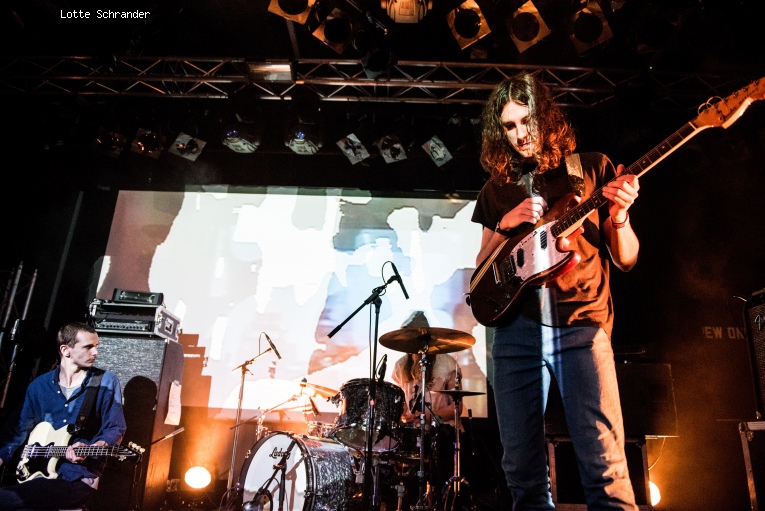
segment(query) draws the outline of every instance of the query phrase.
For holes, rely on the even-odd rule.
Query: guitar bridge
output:
[[[496,284],[505,285],[509,280],[515,276],[516,272],[516,265],[512,254],[510,254],[500,262],[494,261],[492,264],[492,268]]]

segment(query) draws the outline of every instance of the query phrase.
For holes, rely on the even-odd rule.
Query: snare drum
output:
[[[333,437],[347,446],[359,450],[365,449],[369,420],[369,387],[370,381],[367,377],[348,381],[341,386],[339,395],[342,399],[343,405],[337,420],[337,427],[333,433]],[[405,398],[403,390],[393,383],[383,381],[376,384],[377,398],[375,402],[375,418],[372,438],[373,450],[377,452],[387,452],[395,450],[399,444],[394,433],[402,415]]]
[[[355,481],[354,460],[346,447],[332,440],[308,437],[284,432],[274,432],[258,441],[248,455],[241,472],[240,481],[244,503],[253,502],[260,505],[260,509],[278,510],[280,493],[283,489],[285,511],[354,511],[359,509],[362,489]],[[285,466],[284,488],[280,489],[281,471],[273,467],[283,462]]]

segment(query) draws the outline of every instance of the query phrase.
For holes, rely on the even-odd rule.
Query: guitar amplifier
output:
[[[757,410],[761,418],[765,415],[765,288],[752,294],[746,305],[746,325],[748,337],[750,344],[750,351],[757,403]]]
[[[89,306],[88,317],[88,323],[95,328],[98,333],[122,334],[159,337],[177,341],[180,329],[180,319],[162,305],[156,305],[125,303],[120,303],[104,300],[94,299]]]

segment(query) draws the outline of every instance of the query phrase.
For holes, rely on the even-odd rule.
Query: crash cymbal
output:
[[[409,353],[418,353],[424,350],[427,345],[427,354],[447,353],[459,351],[469,348],[475,343],[475,339],[472,335],[454,329],[435,327],[406,327],[382,335],[379,340],[380,344],[390,349],[397,351]]]
[[[455,399],[459,399],[463,397],[470,396],[484,395],[486,392],[473,391],[458,389],[446,389],[444,390],[432,390],[431,392],[435,393],[448,395]]]

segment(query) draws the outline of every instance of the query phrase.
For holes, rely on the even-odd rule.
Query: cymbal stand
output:
[[[419,470],[417,474],[419,485],[419,497],[416,505],[413,507],[414,511],[425,511],[431,509],[431,496],[427,489],[427,481],[425,467],[425,449],[429,434],[429,428],[426,419],[426,410],[429,408],[426,399],[427,387],[426,389],[428,361],[427,354],[429,346],[426,344],[423,349],[418,352],[421,356],[419,363],[421,370],[421,390],[420,425],[419,458]]]
[[[460,509],[472,509],[471,495],[469,492],[469,485],[465,479],[460,475],[460,448],[461,410],[461,405],[462,397],[458,395],[453,397],[455,412],[455,431],[454,454],[454,474],[447,482],[448,490],[444,489],[446,493],[444,496],[444,506],[443,511],[457,511]],[[463,484],[468,490],[467,496],[463,494],[462,489]],[[459,388],[459,378],[457,385]],[[467,502],[467,506],[463,505]]]

